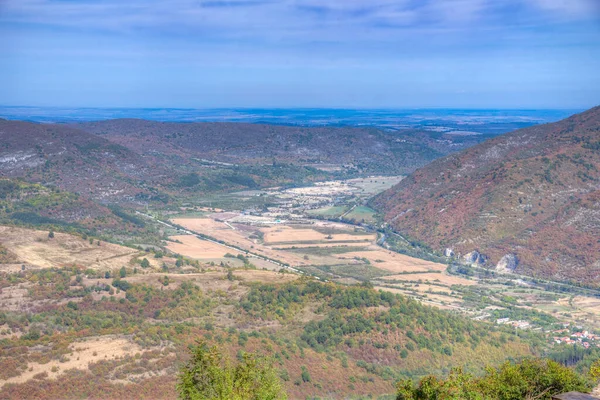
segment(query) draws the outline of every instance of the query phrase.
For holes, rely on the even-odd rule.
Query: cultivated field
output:
[[[172,241],[167,244],[166,248],[175,253],[183,255],[187,257],[198,259],[214,259],[223,258],[229,251],[223,246],[204,240],[198,239],[197,237],[189,235],[178,235],[170,237]]]
[[[419,259],[390,251],[386,250],[374,245],[368,251],[352,252],[343,254],[340,258],[352,259],[353,258],[365,258],[369,260],[374,267],[393,273],[438,271],[444,271],[446,266],[441,264]]]
[[[273,226],[275,227],[263,228],[261,230],[264,234],[264,241],[266,245],[287,244],[308,244],[305,242],[323,242],[324,245],[339,243],[346,243],[351,244],[358,243],[362,244],[371,242],[376,239],[376,235],[372,234],[361,234],[339,233],[326,234],[313,229],[289,227],[290,226]]]
[[[208,218],[191,218],[187,219],[174,219],[173,222],[193,231],[207,235],[252,252],[288,263],[293,266],[356,264],[369,262],[372,268],[380,269],[382,275],[390,274],[436,271],[444,271],[446,266],[385,250],[375,244],[376,235],[356,230],[354,226],[344,224],[321,221],[312,225],[289,225],[279,224],[268,227],[250,227],[246,225],[234,225]],[[169,243],[169,249],[194,258],[212,258],[224,255],[228,249],[193,237],[178,236],[177,239],[185,244]],[[237,214],[227,213],[226,217],[235,218]],[[366,249],[363,251],[355,251],[357,247]],[[224,214],[218,214],[218,218],[224,218]],[[263,239],[259,240],[257,234]]]
[[[387,280],[410,281],[435,282],[449,287],[453,285],[474,285],[477,283],[475,281],[452,275],[447,274],[445,271],[438,273],[428,273],[402,274],[386,276],[381,279]]]

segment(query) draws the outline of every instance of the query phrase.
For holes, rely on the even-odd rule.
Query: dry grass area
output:
[[[170,241],[166,247],[171,251],[191,258],[200,259],[211,259],[224,257],[227,252],[232,252],[223,246],[204,240],[198,239],[197,237],[189,235],[179,235],[170,237],[171,240],[180,242],[182,243],[171,242]]]
[[[452,292],[448,287],[444,286],[440,286],[432,284],[422,283],[418,283],[420,284],[411,284],[410,287],[411,289],[416,291],[420,293],[435,292],[449,294]],[[441,282],[437,282],[435,283],[444,284]]]
[[[326,246],[328,242],[338,242],[342,241],[347,242],[370,243],[376,239],[376,235],[372,234],[357,235],[342,233],[336,233],[328,235],[309,228],[296,228],[280,225],[272,227],[260,229],[265,234],[264,239],[266,244],[276,244],[291,243],[311,241],[323,241]]]
[[[286,283],[297,279],[299,275],[291,274],[283,274],[275,271],[255,270],[234,270],[233,272],[235,279],[232,281],[227,280],[225,271],[220,270],[201,273],[180,274],[168,273],[159,273],[140,275],[136,275],[127,277],[127,281],[133,284],[143,284],[159,288],[164,288],[162,280],[165,276],[169,276],[169,289],[176,289],[184,282],[190,282],[194,284],[204,291],[217,291],[221,290],[229,292],[235,289],[239,289],[245,292],[247,288],[239,286],[239,281],[249,282],[270,283]],[[106,283],[103,279],[93,281],[95,282]]]
[[[11,251],[19,259],[19,266],[25,264],[42,268],[61,267],[67,265],[78,265],[95,269],[112,269],[128,264],[133,257],[139,253],[138,251],[118,245],[102,242],[98,245],[96,240],[91,244],[79,237],[62,233],[55,233],[55,237],[51,239],[48,236],[48,231],[43,231],[12,227],[0,226],[0,243]],[[14,270],[15,262],[8,265],[0,265],[0,271]]]
[[[19,376],[7,379],[2,383],[23,383],[39,374],[46,374],[49,379],[55,379],[63,372],[70,369],[74,369],[87,370],[90,363],[102,360],[109,360],[129,355],[133,355],[142,351],[138,345],[126,338],[125,337],[109,336],[91,337],[79,342],[72,343],[69,347],[71,353],[61,360],[64,362],[54,360],[45,364],[32,363],[28,364],[26,371]]]
[[[594,325],[595,327],[600,328],[600,299],[596,298],[581,296],[574,296],[573,298],[567,297],[562,298],[557,301],[556,304],[568,312],[572,316],[568,319],[583,320],[588,324]]]
[[[228,227],[222,223],[210,218],[175,218],[170,221],[176,224],[180,225],[188,229],[199,232],[204,232],[213,230],[215,231],[222,230]]]
[[[448,296],[444,296],[435,294],[427,294],[427,299],[419,298],[418,300],[423,303],[433,306],[440,309],[447,310],[456,310],[460,307],[456,304],[456,299],[452,297]],[[375,289],[389,292],[406,296],[411,294],[405,289],[390,287],[380,286],[376,286]]]
[[[386,276],[381,279],[388,280],[417,281],[421,280],[423,282],[435,282],[445,286],[460,285],[473,285],[477,284],[475,281],[448,274],[445,272],[438,273],[408,274],[402,274]]]
[[[28,283],[22,283],[17,285],[5,287],[0,290],[0,310],[7,311],[18,311],[26,308],[31,301],[30,297],[28,295],[28,288],[32,285]]]
[[[373,244],[370,242],[357,242],[355,243],[326,243],[304,244],[291,244],[277,245],[273,245],[274,248],[279,249],[291,249],[314,248],[326,248],[349,247],[368,247]]]
[[[447,266],[440,264],[415,258],[386,250],[374,245],[370,247],[368,251],[351,252],[343,254],[337,257],[341,259],[366,258],[371,262],[372,266],[383,270],[395,273],[410,272],[444,271]]]
[[[169,288],[177,288],[184,282],[188,281],[193,283],[203,290],[228,290],[234,285],[238,286],[236,281],[230,281],[226,279],[226,272],[222,270],[201,273],[181,274],[165,273],[161,273],[141,275],[136,275],[126,278],[131,283],[140,283],[163,288],[163,284],[158,280],[165,276],[169,276]],[[283,274],[278,272],[261,270],[234,270],[233,273],[236,280],[251,282],[270,283],[283,283],[292,281],[298,278],[298,275],[292,274]]]

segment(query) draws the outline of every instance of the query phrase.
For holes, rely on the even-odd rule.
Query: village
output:
[[[600,348],[600,335],[594,334],[584,330],[582,326],[573,326],[570,324],[564,323],[565,328],[560,330],[553,331],[552,334],[559,334],[565,336],[554,336],[553,339],[554,343],[559,344],[567,344],[580,345],[587,349],[593,346]]]

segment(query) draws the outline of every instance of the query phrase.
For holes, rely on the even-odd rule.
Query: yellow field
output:
[[[178,241],[182,243],[169,242],[166,248],[173,252],[188,257],[198,259],[211,259],[224,257],[226,253],[231,252],[223,246],[204,240],[198,239],[197,237],[189,235],[179,235],[170,237],[171,240]]]
[[[232,229],[224,223],[213,220],[209,218],[191,218],[189,219],[174,219],[173,222],[195,232],[202,233],[230,244],[256,253],[269,258],[276,259],[294,265],[302,265],[307,263],[302,257],[290,252],[274,250],[270,247],[248,238],[249,233],[238,229]],[[225,252],[236,253],[236,251],[224,248]]]
[[[235,245],[239,247],[247,248],[255,243],[246,237],[245,232],[233,229],[222,222],[219,222],[209,218],[185,218],[183,219],[174,219],[171,221],[192,231],[201,233],[226,242],[226,243]]]

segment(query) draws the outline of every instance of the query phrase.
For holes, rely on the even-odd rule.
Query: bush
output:
[[[210,347],[203,341],[191,349],[191,359],[180,371],[178,378],[177,391],[181,399],[231,400],[251,400],[258,399],[271,400],[287,398],[277,374],[270,364],[264,360],[247,353],[242,355],[242,360],[233,366],[231,360],[225,358],[216,346]]]
[[[590,387],[586,381],[570,369],[550,360],[526,359],[518,363],[505,362],[500,368],[488,368],[485,375],[479,378],[464,372],[460,369],[454,369],[444,381],[431,375],[423,378],[416,387],[411,380],[400,381],[397,386],[397,400],[417,400],[434,399],[447,400],[460,398],[469,399],[500,399],[511,400],[532,399],[549,400],[555,395],[566,392],[573,391],[589,392]]]
[[[128,281],[119,279],[115,279],[112,283],[112,286],[119,289],[123,291],[126,291],[131,288],[131,284]]]
[[[308,383],[306,382],[311,382],[311,378],[307,368],[305,366],[301,366],[301,378],[303,382]]]

